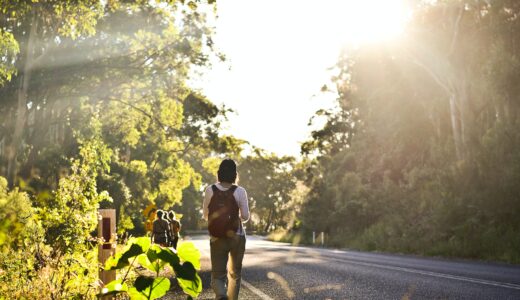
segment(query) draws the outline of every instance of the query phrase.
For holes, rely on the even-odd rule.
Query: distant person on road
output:
[[[153,223],[152,238],[152,242],[158,244],[162,246],[168,246],[168,238],[170,234],[170,229],[168,221],[164,220],[163,217],[165,212],[161,210],[158,210],[156,214],[157,218],[155,219]]]
[[[170,234],[171,238],[170,242],[170,246],[174,248],[175,249],[177,249],[177,245],[180,235],[181,224],[180,223],[176,218],[175,212],[171,209],[168,213],[168,219],[170,223]]]
[[[234,160],[226,159],[221,162],[217,174],[218,182],[206,188],[203,203],[203,211],[204,219],[208,221],[208,229],[210,236],[211,268],[211,285],[217,299],[224,299],[237,300],[240,289],[242,262],[245,252],[246,234],[242,223],[244,223],[248,220],[250,215],[246,190],[242,187],[236,185],[237,179],[237,166]],[[228,269],[228,257],[230,261]]]

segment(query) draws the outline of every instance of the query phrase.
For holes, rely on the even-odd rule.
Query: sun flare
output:
[[[240,114],[232,118],[229,134],[250,139],[253,144],[262,146],[278,153],[298,154],[300,150],[299,143],[307,138],[308,129],[297,124],[307,123],[316,110],[335,106],[335,97],[330,93],[319,93],[320,88],[332,77],[330,70],[335,64],[344,46],[356,48],[364,44],[397,40],[409,22],[411,7],[405,6],[406,0],[335,0],[313,1],[290,0],[276,1],[246,0],[223,0],[218,2],[218,18],[214,19],[216,31],[215,45],[226,54],[229,64],[215,65],[199,84],[207,95],[218,103],[225,103],[234,107]],[[275,135],[250,134],[257,131],[257,124],[264,123],[263,116],[271,116],[276,119],[287,119],[286,111],[291,111],[290,120],[282,128],[274,124],[266,131],[280,133]]]
[[[410,16],[410,9],[404,4],[402,0],[348,0],[346,1],[334,1],[330,11],[330,15],[326,14],[322,15],[323,18],[330,18],[328,22],[332,22],[335,29],[336,38],[338,42],[350,44],[360,44],[364,43],[385,41],[396,37],[402,33]]]

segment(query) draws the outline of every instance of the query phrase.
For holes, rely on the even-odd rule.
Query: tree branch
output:
[[[459,32],[459,28],[461,19],[464,12],[464,4],[463,2],[460,6],[459,13],[455,22],[454,30],[452,38],[450,47],[448,53],[448,57],[452,56],[453,52],[454,52]]]

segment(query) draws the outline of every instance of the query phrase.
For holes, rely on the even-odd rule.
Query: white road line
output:
[[[450,279],[487,285],[500,287],[513,289],[520,290],[520,285],[516,284],[498,282],[494,281],[486,280],[454,275],[444,274],[435,272],[425,271],[407,268],[381,265],[370,263],[354,261],[346,259],[339,259],[327,257],[323,258],[327,259],[340,262],[372,267],[405,272],[424,275],[441,278]]]
[[[274,300],[274,299],[264,293],[246,281],[242,279],[241,281],[242,285],[251,291],[258,296],[263,300]]]

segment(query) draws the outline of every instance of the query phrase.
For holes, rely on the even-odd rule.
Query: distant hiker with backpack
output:
[[[168,221],[166,221],[163,217],[165,213],[164,211],[160,210],[158,210],[156,214],[157,219],[153,221],[152,238],[152,242],[158,244],[162,246],[168,246],[168,242],[170,234],[170,227]]]
[[[230,159],[225,159],[220,164],[217,175],[218,182],[206,188],[203,204],[203,211],[204,217],[208,222],[208,229],[210,236],[211,268],[211,285],[217,299],[238,299],[238,295],[240,290],[242,261],[244,256],[246,239],[245,236],[245,231],[242,223],[247,221],[250,215],[246,190],[242,187],[236,185],[237,177],[237,167],[235,162]],[[230,261],[228,271],[228,257]]]
[[[171,209],[168,213],[168,219],[170,223],[170,230],[171,234],[170,246],[174,248],[175,249],[177,248],[177,244],[179,239],[181,226],[180,222],[176,218],[175,212]]]

